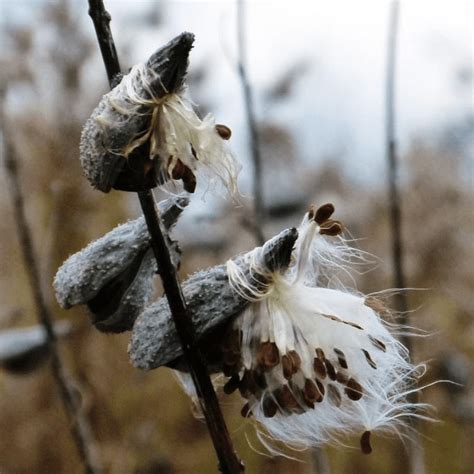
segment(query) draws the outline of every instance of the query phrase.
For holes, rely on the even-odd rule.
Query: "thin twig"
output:
[[[401,290],[396,294],[395,305],[396,309],[401,315],[400,323],[405,327],[409,325],[409,318],[407,297],[403,289],[407,287],[404,268],[404,252],[402,234],[402,222],[401,199],[397,183],[398,173],[398,149],[396,135],[396,110],[395,105],[396,93],[396,86],[395,82],[397,61],[397,45],[399,25],[399,0],[393,0],[390,7],[390,16],[388,33],[386,83],[386,152],[389,171],[388,175],[392,254],[393,276],[393,286]],[[421,474],[425,472],[422,446],[417,435],[413,435],[408,442],[408,471],[412,474]],[[410,338],[402,335],[401,340],[411,354],[412,346]],[[410,402],[416,402],[417,395],[415,391],[410,397]],[[412,421],[412,425],[416,422]]]
[[[242,89],[245,105],[246,117],[247,121],[253,167],[254,222],[251,228],[259,245],[263,244],[265,240],[262,228],[265,216],[264,208],[263,193],[262,160],[260,149],[258,130],[254,110],[253,96],[247,73],[247,56],[245,36],[245,27],[246,19],[245,0],[237,0],[237,33],[238,55],[237,67]]]
[[[21,189],[16,151],[4,125],[3,133],[4,163],[9,185],[9,192],[12,199],[16,224],[28,278],[32,293],[38,318],[45,332],[51,360],[51,369],[53,377],[58,387],[60,396],[69,420],[70,430],[86,473],[91,474],[97,474],[102,471],[93,460],[91,448],[93,446],[91,428],[76,402],[77,397],[67,379],[57,345],[57,339],[53,326],[53,319],[41,287],[41,278],[33,246],[32,234],[26,219],[24,197]],[[0,105],[0,113],[1,123],[5,123],[3,109],[3,105]]]
[[[203,358],[198,348],[192,321],[187,311],[179,280],[167,246],[152,191],[144,191],[138,193],[141,206],[151,238],[151,243],[158,266],[166,296],[189,369],[194,382],[200,403],[219,461],[219,467],[222,472],[232,474],[240,473],[245,469],[234,451],[231,439]],[[94,24],[111,87],[113,86],[114,80],[120,73],[120,68],[111,31],[109,27],[110,16],[106,11],[102,0],[89,0],[89,13]]]

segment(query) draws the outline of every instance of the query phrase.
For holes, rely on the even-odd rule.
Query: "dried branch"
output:
[[[38,265],[33,246],[32,234],[26,219],[24,197],[21,188],[18,167],[18,159],[16,151],[7,134],[6,127],[3,128],[4,163],[8,179],[9,189],[13,204],[15,220],[28,278],[33,296],[38,319],[44,330],[51,359],[51,371],[68,417],[71,433],[86,473],[91,474],[97,474],[101,471],[93,457],[91,450],[93,439],[89,424],[76,402],[77,396],[67,379],[57,345],[57,337],[53,325],[53,318],[47,305],[41,286],[41,278]],[[5,123],[4,118],[3,107],[0,105],[0,122]]]
[[[263,191],[262,162],[257,125],[254,110],[253,96],[247,73],[247,56],[245,36],[245,4],[244,0],[237,0],[237,17],[238,71],[244,99],[250,144],[253,167],[254,222],[250,228],[253,232],[255,236],[256,242],[260,245],[266,241],[262,230],[265,214],[264,210]]]
[[[191,374],[197,390],[198,396],[219,461],[219,469],[225,473],[238,473],[244,470],[243,465],[236,455],[213,387],[201,354],[197,346],[193,325],[187,310],[178,277],[167,246],[155,201],[151,191],[140,191],[138,195],[151,238],[151,244],[158,266],[163,285],[168,302]],[[112,35],[109,27],[110,17],[105,8],[102,0],[89,0],[89,12],[95,27],[98,40],[111,87],[114,87],[114,80],[120,73],[120,68]]]
[[[388,165],[388,181],[391,233],[393,276],[393,286],[401,290],[395,296],[395,308],[401,315],[400,324],[405,327],[409,325],[409,318],[407,297],[403,289],[407,287],[404,266],[404,252],[402,234],[402,220],[401,199],[397,181],[398,175],[398,150],[396,134],[396,110],[395,106],[396,96],[396,67],[397,45],[399,25],[399,0],[393,0],[390,7],[390,12],[387,49],[386,90],[386,153]],[[408,471],[412,474],[422,474],[424,470],[423,450],[417,435],[413,435],[408,442]],[[409,337],[402,335],[400,338],[411,354],[412,345]],[[410,397],[410,402],[416,402],[418,392],[414,391]],[[412,426],[415,421],[411,420]]]

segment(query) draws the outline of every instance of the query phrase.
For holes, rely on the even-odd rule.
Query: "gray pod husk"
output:
[[[32,327],[17,329],[12,329],[0,331],[0,367],[13,374],[27,374],[34,370],[43,364],[49,354],[47,337],[43,326],[38,325]],[[70,323],[66,321],[61,321],[54,324],[54,331],[57,337],[64,337],[71,333],[72,327]]]
[[[221,265],[197,272],[183,283],[182,287],[186,305],[193,322],[196,336],[199,341],[214,331],[219,331],[246,308],[250,302],[235,292],[230,285],[225,265]],[[137,368],[148,370],[167,364],[175,367],[181,365],[177,359],[181,357],[183,353],[166,297],[162,298],[146,308],[137,319],[134,325],[128,351],[132,364]],[[282,232],[264,245],[264,261],[270,271],[285,270],[289,264],[293,247],[298,235],[297,229],[293,228]],[[240,266],[248,265],[243,257],[236,257],[235,262]],[[202,347],[203,354],[206,358],[206,347]]]
[[[84,249],[68,258],[59,269],[54,279],[53,285],[57,300],[61,307],[67,309],[77,305],[87,304],[91,314],[91,320],[98,330],[109,332],[119,332],[130,330],[136,318],[150,300],[154,290],[152,281],[157,269],[150,245],[150,239],[144,216],[117,227],[101,238],[91,243]],[[164,225],[167,229],[171,228],[189,202],[188,197],[178,196],[158,203],[158,207]],[[175,267],[179,265],[180,252],[176,243],[168,239]]]
[[[154,162],[148,158],[149,142],[145,143],[127,156],[122,153],[136,138],[141,136],[150,126],[152,107],[147,105],[136,106],[130,99],[127,88],[123,87],[123,83],[131,79],[130,74],[133,74],[132,86],[136,95],[146,100],[151,99],[150,91],[154,98],[160,98],[181,88],[184,82],[187,71],[189,53],[195,39],[191,33],[182,33],[152,55],[145,65],[143,77],[134,70],[122,78],[121,82],[110,92],[104,96],[87,121],[82,132],[80,146],[80,159],[86,177],[94,187],[104,192],[109,192],[111,188],[129,191],[142,191],[156,186],[160,179],[155,170],[161,157],[155,157]]]

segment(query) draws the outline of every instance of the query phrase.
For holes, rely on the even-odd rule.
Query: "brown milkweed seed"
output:
[[[278,410],[278,406],[270,394],[266,394],[262,402],[262,406],[263,412],[265,417],[269,418],[274,417]]]
[[[237,375],[232,375],[232,377],[228,380],[223,389],[225,394],[230,394],[234,392],[234,391],[238,389],[240,382],[239,376]]]
[[[366,454],[370,454],[372,452],[372,448],[370,442],[371,431],[365,431],[362,435],[360,439],[360,444],[362,453]]]
[[[215,128],[220,137],[225,140],[229,140],[231,138],[232,132],[230,128],[225,125],[221,124],[217,124],[216,123]]]
[[[316,374],[317,375],[321,378],[323,379],[326,377],[327,373],[326,367],[323,361],[319,358],[314,358],[313,365],[314,370]]]
[[[314,402],[321,402],[323,399],[323,395],[316,384],[316,383],[309,379],[306,379],[303,394],[305,401],[310,403],[314,405]]]
[[[248,403],[245,403],[241,410],[241,416],[245,418],[250,417],[252,416],[252,412]]]
[[[363,354],[364,353],[366,360],[371,367],[375,369],[378,367],[371,357],[370,353],[367,350],[363,349],[362,350]]]
[[[362,397],[363,393],[363,389],[361,385],[353,378],[350,378],[347,383],[345,390],[346,395],[352,400],[355,401],[359,400]]]
[[[334,236],[338,235],[342,232],[343,228],[341,223],[337,221],[327,221],[327,222],[323,224],[320,228],[319,233],[322,235]]]
[[[332,404],[333,403],[337,408],[341,405],[342,399],[340,392],[336,386],[332,384],[328,384],[328,397]]]
[[[316,212],[315,215],[314,219],[316,223],[320,225],[329,219],[334,212],[335,209],[333,204],[329,203],[328,203],[319,207]]]
[[[277,347],[274,342],[264,342],[260,344],[260,346],[257,355],[257,363],[262,366],[266,369],[270,369],[274,367],[279,364],[280,360],[279,352]]]
[[[336,371],[334,367],[331,362],[327,359],[325,359],[325,364],[327,372],[328,375],[331,380],[335,381],[336,379]]]
[[[369,339],[374,346],[380,350],[384,352],[386,352],[386,346],[383,342],[378,339],[373,337],[374,336],[369,335]]]

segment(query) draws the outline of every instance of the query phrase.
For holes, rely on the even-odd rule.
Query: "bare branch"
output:
[[[252,92],[247,73],[247,59],[245,35],[245,0],[237,0],[237,20],[238,52],[238,71],[245,103],[245,107],[248,129],[253,167],[254,224],[250,227],[255,236],[256,242],[260,245],[266,241],[262,230],[265,215],[263,197],[262,159],[260,150],[260,146],[257,125],[255,117]]]
[[[398,177],[398,147],[396,135],[396,68],[397,44],[399,28],[399,0],[393,0],[390,6],[390,13],[387,49],[386,82],[386,153],[388,165],[388,179],[391,234],[393,277],[393,286],[400,289],[407,288],[404,266],[404,252],[402,234],[402,218],[401,199],[397,181]],[[408,471],[412,474],[422,474],[424,470],[423,450],[418,435],[414,434],[409,439],[407,453]],[[409,318],[407,297],[405,291],[399,291],[395,296],[395,308],[401,314],[400,324],[405,327],[409,325]],[[408,336],[402,335],[400,338],[411,354],[412,350],[412,343]],[[415,389],[409,397],[410,401],[415,403],[417,399],[417,393]],[[415,423],[412,418],[411,425]]]
[[[21,189],[16,151],[7,134],[5,126],[3,132],[4,163],[9,185],[9,191],[13,204],[15,220],[28,278],[33,296],[38,319],[42,326],[46,335],[48,348],[51,358],[51,371],[58,388],[69,422],[71,432],[86,473],[91,474],[98,474],[101,470],[93,459],[92,453],[93,439],[89,424],[76,402],[77,396],[68,382],[57,346],[57,337],[53,325],[53,318],[47,305],[41,286],[41,278],[38,265],[33,246],[32,234],[26,219],[24,197]],[[0,122],[5,123],[2,103],[0,107]]]

